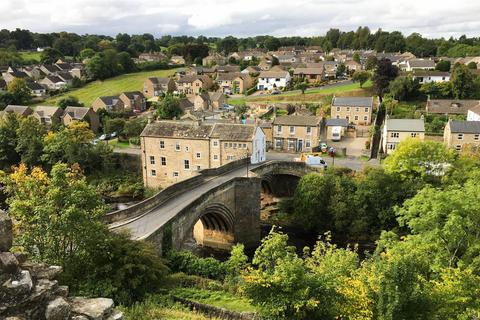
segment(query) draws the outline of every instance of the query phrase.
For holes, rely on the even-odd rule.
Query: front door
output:
[[[300,138],[297,142],[297,149],[296,151],[298,152],[303,150],[303,140],[301,139]]]

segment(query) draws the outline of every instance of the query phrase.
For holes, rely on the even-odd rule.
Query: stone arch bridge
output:
[[[321,168],[312,167],[300,162],[271,161],[256,165],[248,165],[249,159],[242,159],[219,168],[202,170],[197,176],[180,182],[166,188],[154,196],[126,209],[109,213],[105,218],[106,222],[112,231],[128,230],[134,239],[151,241],[161,253],[166,247],[171,247],[177,250],[187,248],[192,241],[202,245],[218,248],[227,249],[233,244],[238,242],[243,243],[247,247],[253,247],[258,245],[260,238],[260,201],[262,192],[272,192],[281,193],[284,187],[292,186],[302,176],[308,173],[321,171]]]

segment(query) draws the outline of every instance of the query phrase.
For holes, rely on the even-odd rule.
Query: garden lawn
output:
[[[255,307],[250,304],[247,300],[241,297],[233,295],[227,292],[223,291],[215,291],[193,288],[176,288],[171,293],[176,296],[186,299],[218,307],[227,309],[232,311],[241,312],[256,312]]]
[[[58,100],[68,96],[73,96],[78,98],[80,102],[84,103],[87,106],[91,106],[95,99],[101,96],[106,96],[117,95],[125,91],[143,91],[143,84],[145,79],[151,77],[164,77],[172,75],[175,73],[176,69],[170,69],[168,70],[160,70],[140,72],[125,74],[102,81],[99,80],[92,82],[81,88],[75,89],[58,96],[52,97],[38,104],[45,105],[55,105]]]
[[[240,104],[246,102],[262,102],[266,103],[281,102],[301,102],[299,103],[308,102],[317,102],[327,95],[352,96],[356,95],[361,96],[368,96],[373,95],[372,89],[374,84],[370,81],[367,81],[361,89],[359,83],[352,83],[326,88],[319,88],[308,90],[302,95],[300,90],[288,91],[278,95],[261,96],[251,96],[240,98],[229,99],[227,103],[234,105]]]
[[[19,53],[23,60],[34,60],[38,62],[42,61],[41,60],[41,52],[33,51],[23,51]]]

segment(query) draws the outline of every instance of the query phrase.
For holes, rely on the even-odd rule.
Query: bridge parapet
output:
[[[277,160],[273,161],[269,161],[250,170],[257,176],[261,177],[266,175],[279,174],[291,175],[300,177],[309,173],[317,172],[319,173],[323,171],[324,169],[320,167],[314,167],[302,162],[284,161]]]
[[[206,181],[209,177],[218,176],[242,166],[246,165],[250,160],[250,158],[246,158],[231,162],[221,167],[201,170],[198,175],[176,183],[167,187],[155,195],[136,204],[127,208],[108,213],[104,218],[104,222],[107,224],[115,224],[134,219],[144,214],[175,196],[200,185]]]

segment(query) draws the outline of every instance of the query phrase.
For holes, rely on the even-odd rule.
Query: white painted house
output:
[[[480,121],[480,103],[479,101],[479,105],[476,106],[468,110],[467,115],[467,121]]]
[[[436,65],[434,61],[435,60],[427,59],[411,59],[406,61],[405,71],[409,72],[415,70],[434,70]]]
[[[251,163],[254,164],[260,163],[265,161],[266,159],[266,136],[264,132],[260,127],[256,127],[253,142],[253,147],[251,157]]]
[[[258,79],[257,90],[266,90],[281,89],[286,87],[289,85],[291,78],[289,71],[264,71],[260,73]]]
[[[448,72],[436,71],[431,70],[433,71],[414,70],[412,74],[413,81],[414,80],[419,80],[417,81],[421,84],[436,82],[438,83],[442,82],[446,82],[450,81],[450,73]]]

